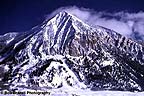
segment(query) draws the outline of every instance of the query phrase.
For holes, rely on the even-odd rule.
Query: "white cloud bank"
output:
[[[139,40],[144,40],[144,12],[133,13],[123,12],[110,13],[104,12],[97,12],[91,9],[81,8],[79,8],[75,6],[71,7],[66,7],[60,8],[53,13],[54,14],[60,11],[65,11],[70,13],[74,15],[82,20],[87,23],[93,26],[98,25],[111,29],[125,36],[133,38]]]

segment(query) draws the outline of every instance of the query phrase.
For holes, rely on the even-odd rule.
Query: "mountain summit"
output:
[[[0,49],[0,59],[1,69],[4,71],[0,74],[1,84],[1,90],[18,90],[22,88],[41,90],[59,88],[65,87],[72,88],[76,88],[96,90],[110,90],[133,91],[143,91],[144,89],[144,47],[140,44],[111,30],[100,26],[91,27],[76,17],[66,12],[61,12],[49,20],[47,20],[29,31],[25,32],[21,34],[17,34],[7,45]]]

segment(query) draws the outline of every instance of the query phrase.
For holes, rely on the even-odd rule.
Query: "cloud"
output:
[[[54,12],[52,13],[53,15],[59,12],[60,11],[65,11],[70,13],[74,15],[82,20],[88,24],[93,26],[98,25],[111,29],[125,36],[135,39],[140,40],[144,40],[144,12],[140,11],[142,12],[135,13],[121,12],[109,13],[104,11],[102,12],[98,12],[94,10],[85,8],[79,8],[75,6],[71,6],[73,7],[63,7],[58,9]]]

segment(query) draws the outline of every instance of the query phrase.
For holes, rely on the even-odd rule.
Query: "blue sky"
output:
[[[48,14],[50,14],[56,10],[61,8],[61,7],[65,8],[69,8],[69,12],[73,7],[78,8],[76,9],[81,11],[79,12],[89,12],[90,16],[95,16],[97,12],[109,13],[111,14],[121,12],[136,13],[143,12],[144,8],[144,1],[142,0],[1,0],[0,3],[0,34],[3,34],[7,32],[21,32],[29,30],[33,27],[41,23],[45,18]],[[105,19],[109,17],[111,16],[109,15],[107,15],[107,17],[105,15]],[[84,11],[80,9],[85,9]],[[101,22],[105,22],[104,20]],[[91,14],[95,13],[94,14],[94,15]],[[75,12],[74,10],[73,13]]]

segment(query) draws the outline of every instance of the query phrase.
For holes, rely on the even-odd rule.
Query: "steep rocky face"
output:
[[[22,88],[37,89],[59,88],[65,86],[76,88],[89,88],[92,90],[117,90],[140,91],[144,91],[144,56],[143,58],[144,47],[141,45],[109,29],[98,26],[94,27],[96,28],[91,27],[72,15],[65,12],[61,12],[55,16],[49,20],[38,26],[29,31],[17,36],[8,44],[4,48],[0,50],[0,59],[1,69],[5,69],[4,70],[3,74],[0,74],[3,85],[6,88],[1,88],[1,90],[6,89],[10,90]]]

